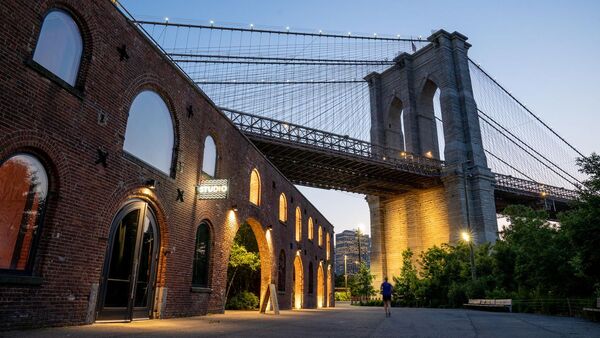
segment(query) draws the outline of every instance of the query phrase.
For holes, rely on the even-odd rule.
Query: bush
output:
[[[257,309],[259,304],[259,300],[257,296],[250,292],[246,291],[242,291],[242,292],[233,296],[227,303],[226,309],[233,310],[252,310]]]
[[[371,307],[379,306],[383,306],[383,301],[379,299],[373,299],[375,300],[362,301],[358,302],[357,306],[373,306]]]
[[[335,292],[335,301],[350,301],[350,294],[346,292]]]

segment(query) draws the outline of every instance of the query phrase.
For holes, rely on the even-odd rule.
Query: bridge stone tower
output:
[[[440,104],[443,123],[444,151],[445,164],[439,184],[425,189],[417,189],[394,196],[367,196],[371,218],[372,250],[372,268],[376,285],[386,276],[399,275],[402,262],[401,252],[410,247],[417,258],[420,252],[434,245],[458,242],[462,230],[470,230],[476,243],[493,242],[497,237],[497,226],[494,196],[494,176],[488,167],[483,147],[476,105],[472,91],[467,52],[470,45],[464,35],[440,30],[429,37],[430,44],[412,54],[404,53],[395,58],[395,65],[381,73],[372,73],[365,77],[369,84],[371,108],[371,143],[390,148],[399,149],[417,155],[440,158],[433,99],[436,89],[440,90]]]

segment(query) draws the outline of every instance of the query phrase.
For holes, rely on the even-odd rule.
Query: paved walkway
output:
[[[385,318],[382,308],[357,307],[338,303],[336,308],[319,310],[285,311],[279,316],[269,315],[261,315],[256,312],[238,311],[228,311],[226,314],[164,320],[149,320],[123,324],[98,324],[83,326],[0,333],[1,337],[134,337],[196,337],[203,336],[256,337],[406,337],[600,337],[600,324],[581,319],[524,314],[498,313],[451,309],[433,309],[393,308],[392,318]]]

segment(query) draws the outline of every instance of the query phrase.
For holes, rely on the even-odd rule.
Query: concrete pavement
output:
[[[225,314],[163,320],[151,320],[128,323],[93,324],[85,326],[43,329],[0,333],[1,337],[174,337],[211,337],[215,336],[238,337],[441,337],[600,337],[600,324],[587,321],[582,319],[525,314],[485,312],[455,309],[392,308],[392,318],[385,318],[383,308],[357,307],[338,302],[336,308],[319,310],[283,311],[280,316],[264,315],[248,311],[229,311]]]

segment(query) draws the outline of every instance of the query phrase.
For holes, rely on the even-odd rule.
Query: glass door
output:
[[[110,249],[107,254],[102,283],[103,287],[100,299],[97,320],[129,320],[150,317],[152,307],[155,264],[157,259],[157,238],[156,221],[147,203],[139,201],[130,203],[119,212],[111,229]]]

